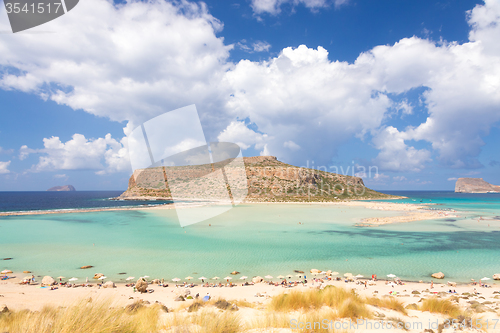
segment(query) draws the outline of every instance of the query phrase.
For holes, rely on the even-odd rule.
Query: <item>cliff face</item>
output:
[[[500,192],[500,186],[493,185],[485,181],[481,178],[459,178],[456,183],[455,188],[455,192],[468,193],[479,193],[496,192]]]
[[[383,198],[390,196],[365,188],[362,178],[336,174],[312,169],[301,168],[283,163],[272,156],[243,157],[245,168],[239,168],[229,165],[225,161],[211,165],[180,167],[159,167],[139,170],[135,170],[129,181],[128,189],[118,198],[123,199],[171,199],[171,195],[168,182],[169,178],[175,189],[176,196],[188,199],[193,197],[211,199],[218,199],[217,189],[226,189],[226,183],[221,183],[220,178],[214,177],[215,172],[223,167],[226,179],[246,179],[246,184],[232,183],[228,189],[232,192],[246,193],[248,187],[248,194],[245,201],[332,201],[340,199]],[[241,177],[234,177],[242,172],[246,173]]]
[[[76,191],[76,189],[71,185],[65,185],[63,186],[56,186],[49,189],[46,191]]]

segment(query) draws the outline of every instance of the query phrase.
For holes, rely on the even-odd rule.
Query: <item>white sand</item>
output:
[[[401,215],[388,217],[369,218],[361,220],[355,225],[366,227],[371,227],[394,223],[401,223],[424,220],[454,217],[458,216],[455,211],[441,210],[428,210],[428,205],[370,201],[354,201],[324,202],[250,202],[248,204],[282,204],[305,205],[324,205],[335,206],[362,207],[376,210],[401,212]],[[62,210],[38,211],[10,212],[0,212],[0,216],[31,215],[59,214],[68,213],[77,213],[107,211],[134,210],[145,210],[186,209],[192,207],[203,206],[207,203],[193,202],[180,202],[182,203],[159,205],[147,207],[143,206],[131,207],[121,207],[88,209]],[[209,203],[213,205],[219,204],[216,202]]]
[[[98,299],[111,298],[115,306],[124,306],[138,300],[148,301],[152,304],[157,301],[165,305],[170,309],[185,308],[177,313],[185,313],[187,307],[193,300],[182,302],[173,301],[179,295],[184,295],[188,290],[193,297],[198,292],[201,298],[208,293],[215,299],[220,297],[229,300],[245,300],[254,304],[254,308],[247,308],[241,307],[239,313],[243,321],[249,322],[266,315],[266,305],[272,296],[297,290],[301,291],[319,287],[322,283],[309,281],[307,286],[300,285],[292,288],[286,288],[260,283],[250,286],[223,287],[209,288],[198,286],[190,288],[170,286],[165,288],[157,285],[151,285],[147,288],[154,289],[153,293],[141,294],[122,284],[112,289],[100,289],[96,287],[84,287],[72,288],[60,287],[56,290],[42,289],[37,286],[19,285],[17,278],[0,282],[0,305],[5,304],[10,309],[22,309],[39,310],[46,304],[56,306],[68,306],[80,300],[90,298],[94,300]],[[465,293],[473,294],[477,291],[480,295],[472,296],[467,299],[459,299],[459,305],[464,309],[468,307],[470,301],[487,302],[486,306],[494,312],[489,311],[480,314],[483,323],[488,319],[492,324],[494,319],[499,318],[500,294],[500,285],[493,284],[493,288],[485,288],[469,285],[459,285],[453,288],[437,282],[432,290],[429,283],[407,283],[393,287],[386,285],[384,281],[378,281],[366,288],[353,282],[347,283],[343,281],[329,281],[324,284],[355,290],[359,295],[368,297],[372,296],[381,297],[388,296],[390,292],[397,292],[397,298],[406,305],[413,303],[419,304],[420,299],[430,297],[439,292],[446,292],[450,289],[456,290],[457,294],[446,294],[441,297],[451,297]],[[441,322],[446,318],[442,315],[410,309],[408,316],[394,311],[370,306],[371,310],[375,311],[385,317],[368,321],[373,324],[378,321],[393,317],[408,323],[413,323],[417,329],[411,328],[408,332],[424,332],[418,326],[420,322],[424,329],[428,327],[429,323]],[[365,326],[346,330],[350,332],[403,332],[397,329],[376,329],[370,330]],[[489,332],[500,332],[500,322],[497,330],[489,329]],[[299,313],[291,314],[291,318],[299,318]],[[290,328],[280,332],[294,332]],[[258,292],[266,297],[255,297]],[[167,320],[172,314],[164,314]],[[415,290],[421,294],[411,294]],[[474,332],[466,330],[462,332]]]

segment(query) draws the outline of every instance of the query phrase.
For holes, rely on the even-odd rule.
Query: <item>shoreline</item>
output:
[[[240,204],[278,204],[301,205],[335,206],[360,207],[376,210],[402,212],[402,215],[386,217],[373,217],[361,219],[353,225],[359,227],[376,227],[389,224],[400,223],[406,223],[418,221],[448,218],[456,218],[461,216],[454,211],[444,209],[432,210],[425,209],[430,205],[435,204],[408,203],[388,202],[365,200],[352,200],[348,201],[328,202],[277,202],[255,201],[245,201]],[[207,205],[207,202],[193,201],[188,202],[184,202],[160,204],[156,205],[117,207],[94,208],[33,211],[0,212],[0,217],[7,216],[26,216],[37,215],[60,214],[83,213],[115,211],[142,210],[151,210],[182,209],[192,207],[197,207]],[[217,205],[223,203],[217,202],[209,202],[208,205]]]
[[[5,216],[21,216],[36,215],[59,214],[82,213],[95,212],[116,211],[137,210],[141,210],[153,208],[157,206],[166,206],[171,204],[158,204],[160,205],[146,206],[140,206],[134,207],[130,206],[124,207],[117,207],[95,208],[79,208],[71,209],[49,210],[27,211],[0,212],[0,217]],[[166,210],[170,208],[165,207]]]
[[[384,276],[378,276],[376,281],[385,283],[393,281],[396,279],[406,284],[428,285],[432,282],[436,285],[452,286],[448,285],[450,282],[458,287],[471,287],[474,282],[479,283],[479,280],[471,279],[466,282],[454,279],[446,276],[441,279],[435,278],[429,275],[419,280],[415,280],[396,277],[391,278]],[[279,283],[282,279],[275,277],[271,279],[266,279],[262,276],[258,275],[254,276],[249,276],[244,281],[239,278],[245,274],[239,272],[235,275],[225,273],[221,275],[227,275],[232,277],[232,280],[227,281],[222,278],[215,280],[209,278],[204,280],[204,283],[227,284],[230,282],[235,286],[241,286],[242,283],[251,282],[254,277],[261,277],[263,281],[261,284],[265,284],[270,281]],[[32,287],[40,286],[43,277],[51,275],[39,275],[34,272],[26,273],[19,271],[14,271],[7,274],[9,277],[7,280],[0,280],[0,285],[12,284],[26,286],[20,283],[25,279],[22,277],[35,276],[36,284],[28,285]],[[180,287],[184,282],[188,285],[192,283],[196,286],[201,287],[201,282],[196,276],[189,280],[181,279],[177,282],[156,276],[150,277],[146,279],[150,282],[156,280],[160,281],[164,279],[165,283],[174,286]],[[305,274],[308,280],[323,278],[327,276],[326,272],[319,270],[322,273],[311,273],[308,270],[303,273],[294,272],[291,279],[284,277],[284,279],[291,281],[302,281]],[[343,283],[345,279],[352,279],[348,282],[363,281],[371,281],[370,276],[365,276],[357,278],[350,273],[345,273],[339,270],[338,275],[331,275],[332,281],[339,277]],[[74,283],[79,284],[86,283],[93,284],[95,288],[101,282],[91,276],[103,273],[92,273],[95,271],[103,271],[101,270],[93,269],[82,269],[82,271],[89,271],[88,282],[81,278]],[[111,281],[117,286],[124,286],[127,284],[136,282],[138,278],[136,278],[129,282],[124,278],[118,279],[106,278],[103,283]],[[500,289],[500,279],[496,280],[491,275],[488,280],[484,283]],[[69,282],[68,278],[64,278],[62,282]],[[481,275],[487,277],[489,275],[484,274],[476,274],[477,276]],[[58,283],[57,278],[51,277]],[[6,274],[1,274],[0,277],[4,277]],[[479,288],[478,284],[475,288]],[[500,274],[493,274],[499,276]],[[122,276],[128,276],[127,274]]]
[[[132,210],[165,209],[172,209],[174,204],[183,208],[188,207],[197,206],[201,204],[205,204],[215,205],[220,204],[218,201],[210,201],[212,202],[197,200],[199,201],[185,199],[186,202],[169,203],[153,205],[121,206],[117,207],[76,208],[62,209],[26,211],[14,211],[0,212],[0,216],[36,215],[55,214],[80,213],[91,212],[109,211]],[[305,205],[320,205],[343,206],[352,206],[375,207],[380,204],[382,206],[373,209],[388,210],[414,210],[426,207],[429,204],[411,203],[384,202],[368,199],[353,199],[355,200],[325,202],[311,201],[295,201],[297,202],[287,201],[280,202],[272,201],[245,201],[239,204],[282,204]],[[410,206],[416,208],[408,209]],[[403,209],[397,209],[394,207],[401,208]],[[227,204],[224,200],[223,204]],[[379,200],[386,200],[384,199],[376,199]]]

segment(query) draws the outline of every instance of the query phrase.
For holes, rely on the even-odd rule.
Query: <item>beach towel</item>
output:
[[[205,302],[209,301],[210,297],[211,296],[206,295],[208,296],[204,296],[203,299],[204,303]]]

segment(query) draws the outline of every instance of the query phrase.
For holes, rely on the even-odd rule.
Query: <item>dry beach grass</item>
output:
[[[274,288],[265,284],[248,287],[220,288],[224,293],[234,298],[215,296],[206,303],[195,299],[182,302],[168,303],[168,310],[164,305],[154,302],[152,297],[162,300],[173,299],[174,291],[181,292],[186,288],[158,288],[159,295],[130,293],[131,289],[120,285],[112,290],[105,289],[93,290],[93,301],[86,296],[76,303],[53,302],[36,310],[24,309],[9,310],[0,314],[0,332],[21,333],[73,332],[77,333],[112,332],[194,332],[207,333],[260,332],[380,332],[380,330],[368,330],[369,325],[379,322],[390,323],[394,329],[384,329],[383,332],[402,332],[405,324],[410,325],[405,331],[413,333],[422,333],[423,329],[412,329],[410,324],[415,321],[424,323],[438,321],[442,325],[446,319],[471,319],[474,323],[479,318],[483,322],[500,317],[498,311],[500,304],[496,296],[500,294],[498,286],[487,295],[470,296],[428,292],[422,289],[426,285],[411,283],[397,287],[407,292],[420,286],[421,294],[406,298],[386,295],[393,289],[380,282],[370,290],[356,285],[347,285],[343,283],[327,286],[323,289],[302,287],[291,289]],[[291,323],[321,323],[325,321],[343,323],[362,321],[364,326],[355,330],[322,325],[311,329],[304,327],[294,327]],[[489,309],[480,316],[468,304],[483,298]],[[258,290],[268,290],[270,297],[250,299],[243,298],[251,289]],[[67,292],[82,296],[88,291],[78,288],[68,288]],[[459,332],[479,332],[476,328],[468,327]],[[34,286],[24,286],[25,293],[34,290]],[[53,295],[67,290],[45,291]],[[408,310],[406,304],[420,304]],[[380,295],[372,296],[375,288],[380,291]],[[483,326],[483,331],[496,332],[493,328],[487,331]],[[446,333],[453,331],[442,330]]]

